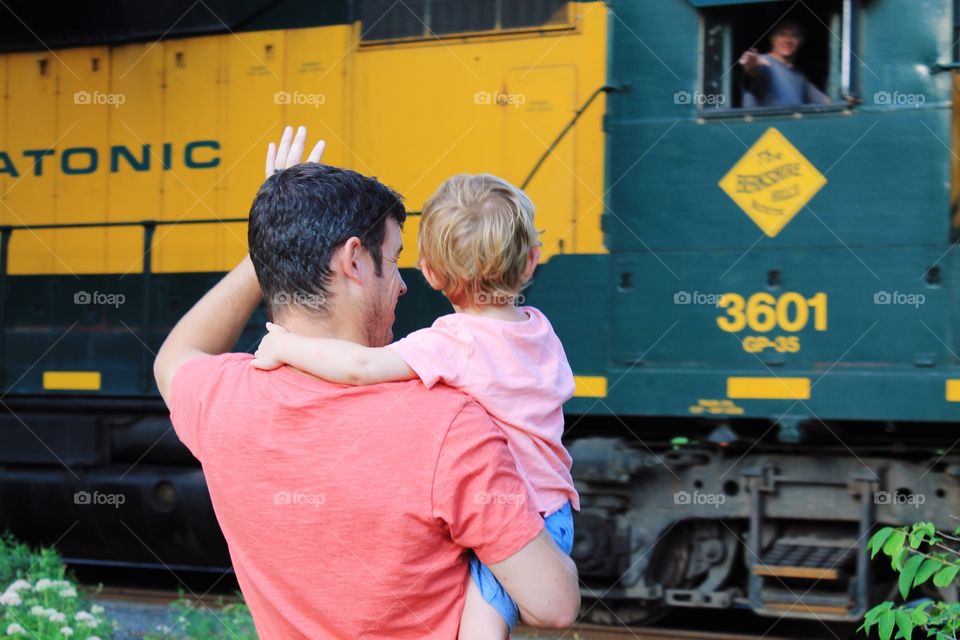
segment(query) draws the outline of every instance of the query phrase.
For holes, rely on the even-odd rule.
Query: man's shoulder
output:
[[[225,353],[217,355],[199,355],[182,363],[175,373],[173,377],[200,376],[207,376],[218,372],[222,372],[232,369],[238,369],[242,366],[249,368],[249,361],[253,359],[253,355],[246,353]]]
[[[408,406],[431,408],[438,410],[458,412],[469,403],[477,404],[473,398],[464,392],[440,382],[428,389],[419,378],[396,382],[388,382],[371,385],[365,388],[374,393],[379,393],[392,396],[401,394],[408,402]]]

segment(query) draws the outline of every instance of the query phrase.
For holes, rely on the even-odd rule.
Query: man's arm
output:
[[[815,104],[830,104],[832,103],[831,99],[814,84],[810,81],[806,79],[807,102]]]
[[[259,303],[262,295],[252,263],[248,255],[194,306],[176,325],[159,350],[154,365],[154,373],[161,395],[168,404],[171,381],[179,367],[189,360],[202,355],[217,355],[229,351],[236,342],[254,310]]]
[[[161,395],[169,406],[169,392],[172,379],[181,365],[191,359],[201,355],[220,355],[232,348],[260,300],[262,295],[251,260],[248,256],[209,292],[179,321],[163,344],[155,359],[154,374]],[[267,150],[265,172],[267,179],[275,173],[300,163],[305,146],[307,131],[305,127],[299,127],[294,135],[294,128],[287,126],[278,145],[270,143]],[[315,145],[308,157],[307,162],[320,162],[325,146],[322,140]]]
[[[480,561],[489,567],[516,603],[525,622],[538,626],[563,628],[573,623],[579,610],[580,598],[576,568],[572,560],[559,550],[544,526],[544,522],[528,494],[505,437],[479,405],[471,401],[464,406],[447,431],[435,472],[433,502],[436,516],[448,525],[453,542],[462,547],[473,549]]]
[[[502,561],[487,565],[517,604],[522,620],[529,625],[540,627],[559,628],[570,627],[575,622],[580,606],[580,595],[577,570],[573,561],[557,547],[549,533],[545,530],[519,551]]]

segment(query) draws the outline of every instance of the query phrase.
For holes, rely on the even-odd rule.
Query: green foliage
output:
[[[898,584],[901,597],[906,600],[911,591],[931,580],[936,587],[945,587],[953,583],[960,572],[960,553],[944,543],[945,536],[958,543],[958,538],[937,533],[933,523],[918,523],[910,527],[885,527],[876,532],[867,543],[873,559],[881,551],[890,558],[892,568],[899,573]],[[884,602],[867,612],[861,630],[868,634],[875,627],[881,640],[911,640],[917,630],[920,636],[942,640],[954,640],[960,627],[960,605],[928,600],[911,607]],[[959,527],[953,535],[960,533]]]
[[[104,640],[112,636],[112,624],[104,618],[102,607],[93,606],[80,596],[76,583],[65,577],[65,568],[57,553],[51,549],[34,550],[4,534],[0,539],[0,630],[0,640],[47,640],[69,638],[73,640]]]
[[[51,579],[63,579],[65,574],[64,566],[56,550],[48,549],[32,550],[26,545],[16,540],[8,533],[0,534],[0,589],[20,578],[25,578],[29,576],[44,577]]]
[[[188,640],[224,639],[237,640],[257,640],[258,638],[249,609],[245,604],[240,603],[224,604],[221,597],[212,608],[182,598],[172,606],[179,612],[175,622],[168,628],[164,628],[160,634],[146,636],[146,640],[169,640],[173,639]]]

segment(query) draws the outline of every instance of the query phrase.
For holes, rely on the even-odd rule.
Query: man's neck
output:
[[[322,318],[315,317],[295,312],[286,314],[274,321],[289,331],[296,334],[309,337],[330,338],[344,340],[367,346],[367,338],[362,330],[361,323],[357,322],[352,318],[344,318],[333,315]]]

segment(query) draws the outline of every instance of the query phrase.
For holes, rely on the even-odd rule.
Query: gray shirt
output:
[[[806,104],[830,104],[830,98],[808,80],[803,73],[782,63],[766,53],[761,56],[768,64],[757,67],[758,75],[756,77],[745,75],[743,102],[743,108],[794,106]]]

